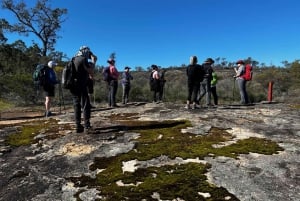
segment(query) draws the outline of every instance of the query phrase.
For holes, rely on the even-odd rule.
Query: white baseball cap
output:
[[[49,67],[52,68],[58,65],[57,64],[57,63],[53,61],[49,61],[48,64]]]

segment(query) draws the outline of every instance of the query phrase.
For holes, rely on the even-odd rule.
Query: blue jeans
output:
[[[200,84],[200,89],[199,94],[200,92],[198,99],[197,97],[197,101],[199,104],[201,100],[206,94],[206,105],[210,105],[211,103],[211,79],[207,78],[204,78],[202,82]]]
[[[240,99],[241,97],[240,103],[243,104],[247,104],[249,103],[248,96],[246,89],[246,81],[244,79],[240,78],[238,78],[237,81],[240,93]]]

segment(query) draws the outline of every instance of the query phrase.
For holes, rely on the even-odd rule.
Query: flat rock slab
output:
[[[300,156],[300,110],[285,104],[257,104],[249,106],[225,105],[212,108],[202,108],[195,110],[185,110],[183,104],[163,103],[158,104],[148,103],[132,103],[128,105],[116,108],[110,108],[98,107],[93,109],[91,122],[94,128],[86,133],[77,134],[73,131],[74,126],[72,110],[64,111],[53,116],[59,123],[56,133],[42,133],[37,136],[37,141],[31,145],[15,147],[10,146],[4,141],[8,136],[14,133],[22,123],[27,123],[37,119],[48,121],[48,119],[41,117],[42,111],[32,112],[26,114],[21,112],[1,113],[0,134],[0,201],[28,200],[35,201],[77,200],[73,195],[80,194],[81,200],[101,200],[99,188],[85,188],[84,193],[79,193],[83,190],[76,187],[65,179],[85,175],[94,179],[98,170],[92,172],[89,168],[95,158],[108,158],[129,152],[135,148],[135,140],[140,134],[133,131],[120,122],[125,118],[141,121],[190,120],[193,126],[182,130],[182,133],[188,132],[200,135],[207,133],[213,127],[225,129],[235,137],[227,143],[233,143],[237,140],[252,137],[265,138],[278,143],[284,150],[274,155],[265,155],[252,153],[241,155],[236,159],[225,157],[207,157],[202,161],[212,165],[207,175],[208,181],[214,185],[222,187],[234,195],[240,200],[250,201],[254,200],[275,201],[287,200],[292,201],[298,201],[300,197]],[[156,164],[170,162],[168,158],[161,158],[139,163],[147,166],[147,163]],[[68,128],[63,125],[70,125]]]

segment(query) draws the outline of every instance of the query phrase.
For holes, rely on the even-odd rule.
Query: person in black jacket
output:
[[[190,65],[186,68],[188,87],[188,94],[186,107],[184,108],[189,109],[191,109],[190,104],[193,102],[192,108],[194,109],[199,108],[196,106],[197,96],[197,95],[199,91],[200,83],[203,78],[203,73],[202,66],[198,64],[198,60],[196,56],[191,56],[190,59]]]
[[[207,106],[211,106],[211,89],[212,71],[213,73],[212,65],[214,64],[214,60],[211,58],[207,58],[202,65],[204,73],[204,75],[203,79],[200,84],[199,96],[198,96],[197,100],[197,104],[200,104],[202,98],[206,95],[206,104]]]
[[[97,57],[90,51],[89,47],[85,46],[82,46],[74,58],[74,62],[77,76],[76,87],[70,89],[71,95],[72,93],[74,112],[75,116],[76,130],[77,133],[80,133],[84,131],[84,129],[88,129],[87,130],[91,128],[90,120],[91,114],[91,107],[90,100],[88,94],[88,90],[87,86],[89,78],[93,79],[93,70],[89,64],[88,61],[90,58],[95,63],[97,59],[96,60]],[[81,109],[83,113],[84,122],[84,126],[82,126],[81,121]]]

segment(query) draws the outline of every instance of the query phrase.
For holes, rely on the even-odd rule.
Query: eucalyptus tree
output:
[[[2,0],[1,6],[4,9],[11,11],[16,19],[16,23],[12,24],[7,24],[1,29],[11,32],[17,33],[21,35],[29,36],[30,34],[34,34],[38,38],[42,44],[41,52],[42,56],[46,56],[48,52],[54,51],[54,47],[59,37],[57,33],[61,28],[62,23],[65,21],[64,15],[67,14],[67,9],[55,8],[51,9],[49,2],[51,0],[37,0],[34,7],[27,7],[27,4],[22,0],[18,1],[14,0]],[[5,23],[6,19],[1,19],[0,20]]]

